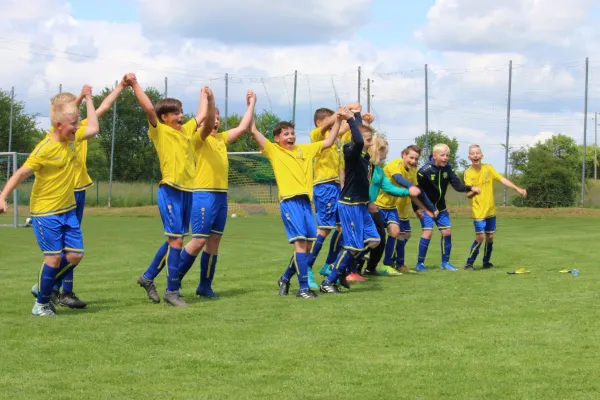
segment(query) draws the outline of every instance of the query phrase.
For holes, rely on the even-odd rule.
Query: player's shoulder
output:
[[[31,153],[31,155],[39,157],[42,157],[50,151],[52,150],[54,142],[52,140],[49,135],[47,135],[36,145]]]

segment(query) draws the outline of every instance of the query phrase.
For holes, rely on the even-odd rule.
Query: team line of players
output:
[[[220,243],[227,217],[228,165],[226,145],[234,142],[248,130],[272,165],[278,187],[283,224],[294,251],[288,266],[278,282],[280,295],[288,295],[292,275],[297,274],[300,288],[297,297],[316,298],[315,288],[325,293],[339,293],[338,283],[349,288],[348,278],[360,277],[355,269],[373,248],[385,254],[383,275],[392,266],[404,272],[403,247],[410,234],[407,211],[411,203],[423,226],[417,271],[425,271],[424,261],[434,222],[442,231],[443,269],[456,269],[449,263],[450,245],[450,223],[444,200],[448,182],[472,198],[477,235],[466,267],[471,268],[486,234],[486,254],[483,262],[489,266],[495,220],[492,185],[494,178],[526,195],[525,191],[503,178],[489,165],[481,164],[482,155],[478,146],[472,146],[468,154],[473,164],[465,174],[467,185],[463,185],[448,165],[449,148],[436,144],[430,162],[416,174],[420,148],[411,145],[404,151],[402,159],[390,161],[383,170],[379,165],[387,154],[387,145],[369,125],[375,118],[370,114],[361,115],[361,104],[351,104],[334,112],[327,109],[317,110],[310,144],[297,145],[293,122],[281,122],[273,129],[275,144],[267,139],[254,125],[255,94],[250,91],[246,95],[247,109],[238,127],[219,133],[219,116],[210,87],[202,88],[196,116],[185,123],[180,100],[166,98],[153,105],[137,81],[135,74],[129,72],[96,110],[92,101],[92,88],[86,84],[79,97],[69,93],[61,93],[52,99],[50,107],[51,130],[34,149],[23,166],[11,177],[0,194],[0,213],[9,210],[5,199],[22,181],[35,174],[30,203],[33,231],[45,258],[37,282],[32,288],[35,301],[31,314],[39,316],[56,316],[56,304],[80,309],[87,305],[73,293],[74,270],[82,260],[84,251],[81,227],[86,189],[94,185],[86,170],[87,142],[98,134],[98,120],[112,105],[126,86],[131,87],[148,119],[148,134],[158,154],[162,178],[159,185],[157,199],[167,241],[160,246],[148,268],[137,280],[151,301],[161,302],[153,280],[166,266],[167,286],[162,300],[173,306],[187,306],[180,292],[181,282],[200,256],[200,281],[195,294],[209,298],[217,298],[212,288]],[[334,232],[326,265],[320,271],[328,277],[319,285],[315,283],[312,267],[329,232]],[[88,118],[79,122],[79,105],[85,99]],[[387,225],[389,239],[383,243],[382,223]],[[193,238],[183,247],[183,238],[189,234],[190,223]],[[310,208],[314,199],[318,228]]]

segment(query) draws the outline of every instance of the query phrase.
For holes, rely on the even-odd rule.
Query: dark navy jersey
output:
[[[340,203],[353,204],[368,203],[370,199],[369,194],[371,175],[371,168],[370,157],[368,153],[363,152],[364,140],[358,126],[357,118],[350,118],[348,122],[352,136],[352,142],[348,143],[343,146],[343,152],[345,164],[345,176],[344,185],[340,197]]]
[[[467,192],[471,191],[471,186],[464,185],[458,177],[450,164],[448,164],[444,167],[436,166],[432,158],[428,163],[419,170],[417,174],[418,186],[435,206],[437,210],[442,211],[446,210],[445,196],[447,191],[448,183],[458,192]]]

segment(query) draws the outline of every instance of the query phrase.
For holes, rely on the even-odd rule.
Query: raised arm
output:
[[[230,144],[236,141],[242,135],[249,130],[254,116],[256,101],[256,94],[251,91],[248,91],[246,97],[247,105],[247,109],[238,127],[229,130],[229,133],[227,139],[228,143]]]
[[[329,134],[325,139],[323,142],[322,149],[324,150],[332,146],[335,142],[339,133],[339,131],[343,117],[343,116],[339,114],[339,112],[335,114],[336,118],[335,122],[331,129]]]
[[[143,110],[146,114],[148,120],[150,124],[154,127],[156,127],[158,122],[154,107],[151,101],[137,81],[137,79],[133,73],[125,75],[125,80],[133,90],[140,105]]]
[[[95,112],[98,118],[101,118],[112,106],[116,101],[118,97],[123,90],[127,85],[124,77],[119,84],[107,95]]]
[[[34,171],[26,166],[21,166],[17,171],[7,182],[3,189],[0,193],[0,214],[8,212],[8,206],[6,202],[7,197],[15,188],[32,175]]]
[[[352,148],[351,156],[355,158],[360,156],[361,153],[364,146],[364,140],[362,135],[359,129],[355,116],[347,107],[342,107],[338,111],[346,120],[350,129],[351,134],[354,145]]]
[[[256,143],[258,144],[261,150],[264,149],[267,140],[265,137],[256,127],[254,120],[252,120],[251,127],[251,134]]]
[[[195,117],[197,125],[200,129],[200,135],[203,141],[208,137],[213,130],[215,125],[216,111],[213,92],[207,85],[201,91],[200,101],[197,112]]]
[[[91,86],[87,85],[83,87],[85,92],[84,94],[86,103],[87,115],[87,125],[85,131],[84,140],[87,140],[96,137],[99,131],[99,126],[98,117],[95,110],[93,102],[92,90]]]

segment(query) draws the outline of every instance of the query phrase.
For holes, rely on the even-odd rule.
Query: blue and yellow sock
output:
[[[472,266],[475,262],[478,256],[481,244],[481,243],[476,240],[472,244],[470,253],[468,258],[466,262],[467,265],[471,265]]]
[[[442,235],[441,242],[442,259],[442,263],[449,263],[451,250],[452,246],[451,239],[451,235],[445,236]]]
[[[184,247],[181,251],[179,263],[178,268],[179,274],[180,283],[189,271],[195,262],[197,256],[190,255]]]
[[[389,236],[388,237],[386,241],[383,264],[389,266],[393,265],[394,259],[394,251],[395,253],[396,242],[397,238]]]
[[[57,275],[59,272],[59,268],[52,268],[46,264],[42,264],[44,265],[41,267],[38,279],[38,291],[37,302],[41,304],[48,304],[50,300],[50,296],[52,292],[54,283]]]
[[[405,249],[406,241],[403,239],[398,239],[396,243],[395,254],[396,252],[396,266],[399,267],[403,266],[405,262]]]
[[[325,240],[325,236],[323,236],[319,234],[316,241],[313,245],[312,250],[308,258],[308,267],[312,269],[321,250]]]
[[[69,263],[66,257],[66,253],[62,253],[60,266],[59,267],[59,271],[56,278],[53,286],[53,290],[58,292],[61,288],[66,275],[65,267],[69,265]],[[71,276],[71,281],[73,278],[71,274]],[[72,290],[72,284],[71,286],[71,292]]]
[[[177,291],[180,289],[179,268],[179,263],[182,249],[169,246],[168,247],[166,258],[167,268],[167,291]]]
[[[297,269],[298,278],[300,290],[303,291],[309,290],[308,275],[307,254],[302,252],[295,252],[295,261]]]
[[[168,242],[165,242],[159,249],[156,254],[152,262],[146,271],[143,275],[147,279],[153,280],[162,270],[166,263],[166,257],[169,247]]]
[[[426,258],[427,253],[430,241],[430,239],[426,239],[421,237],[419,244],[418,253],[418,263],[424,263]]]
[[[483,263],[489,263],[493,249],[493,242],[486,242],[484,250]]]
[[[282,277],[282,279],[289,282],[296,272],[295,259],[294,255],[291,256],[288,266]]]
[[[217,261],[217,255],[210,254],[203,250],[201,257],[201,272],[199,288],[202,289],[206,288],[210,288],[213,280]]]
[[[326,264],[330,265],[334,263],[337,259],[342,247],[343,243],[343,235],[337,230],[335,230],[331,238],[330,242],[330,246],[326,261]]]
[[[350,267],[352,263],[355,259],[353,255],[350,251],[344,249],[340,253],[333,267],[331,272],[324,283],[328,284],[335,283],[339,279],[339,275],[346,275],[348,267]]]

